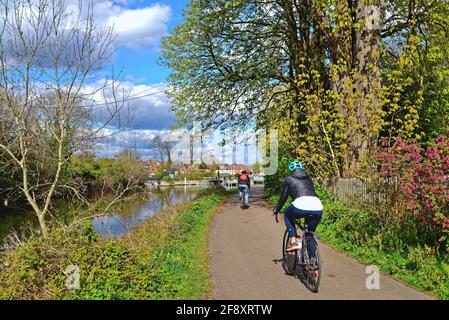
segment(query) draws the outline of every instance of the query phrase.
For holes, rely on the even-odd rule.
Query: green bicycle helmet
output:
[[[294,160],[296,161],[291,162],[288,167],[290,171],[291,172],[298,168],[302,169],[303,171],[304,169],[304,165],[298,160]]]

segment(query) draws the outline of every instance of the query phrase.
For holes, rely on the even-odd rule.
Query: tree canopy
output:
[[[422,1],[418,0],[272,0],[191,0],[185,12],[185,22],[177,26],[171,34],[164,39],[162,63],[171,68],[169,93],[174,109],[185,126],[197,122],[208,128],[238,128],[255,122],[260,127],[270,126],[281,129],[287,155],[305,157],[314,167],[327,166],[329,174],[343,176],[351,175],[360,170],[371,147],[376,144],[380,136],[387,136],[393,139],[403,135],[423,140],[446,125],[448,118],[448,64],[449,6],[447,0]]]

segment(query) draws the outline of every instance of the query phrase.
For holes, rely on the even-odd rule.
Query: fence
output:
[[[340,179],[334,180],[327,183],[328,190],[336,196],[338,200],[347,201],[357,199],[371,203],[384,203],[390,201],[395,194],[397,194],[398,186],[398,179],[381,179],[383,180],[366,178],[349,178],[345,179],[341,178]]]

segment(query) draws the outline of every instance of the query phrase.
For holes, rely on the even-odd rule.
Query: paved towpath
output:
[[[279,224],[275,223],[270,209],[264,197],[263,188],[255,186],[250,190],[250,208],[244,211],[240,209],[238,195],[231,196],[218,210],[212,222],[209,237],[210,271],[214,287],[212,299],[433,299],[431,297],[408,287],[402,283],[384,275],[380,276],[380,290],[368,290],[365,285],[366,279],[369,275],[365,273],[366,267],[355,260],[343,254],[337,252],[323,242],[319,243],[323,266],[323,271],[319,293],[312,293],[297,279],[285,274],[280,261],[282,257],[282,238],[284,230],[283,220]]]

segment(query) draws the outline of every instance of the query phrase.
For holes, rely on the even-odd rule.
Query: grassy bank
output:
[[[317,231],[321,239],[340,251],[344,252],[365,264],[378,266],[381,271],[394,277],[413,287],[431,294],[441,299],[449,299],[449,254],[439,251],[436,246],[432,246],[424,230],[417,221],[410,217],[399,224],[393,222],[382,225],[378,223],[379,213],[383,209],[365,207],[346,204],[336,200],[323,190],[319,190],[319,195],[325,207],[323,217]],[[277,203],[279,196],[268,190],[267,195],[272,203]]]
[[[121,239],[101,239],[90,226],[86,225],[75,230],[60,228],[53,231],[48,239],[35,238],[0,253],[0,299],[197,299],[206,297],[211,289],[208,271],[207,242],[207,232],[209,223],[217,206],[226,196],[228,192],[206,193],[195,201],[167,208],[135,229],[132,233]],[[76,290],[68,290],[65,284],[67,277],[64,272],[69,265],[80,267],[80,288]]]

